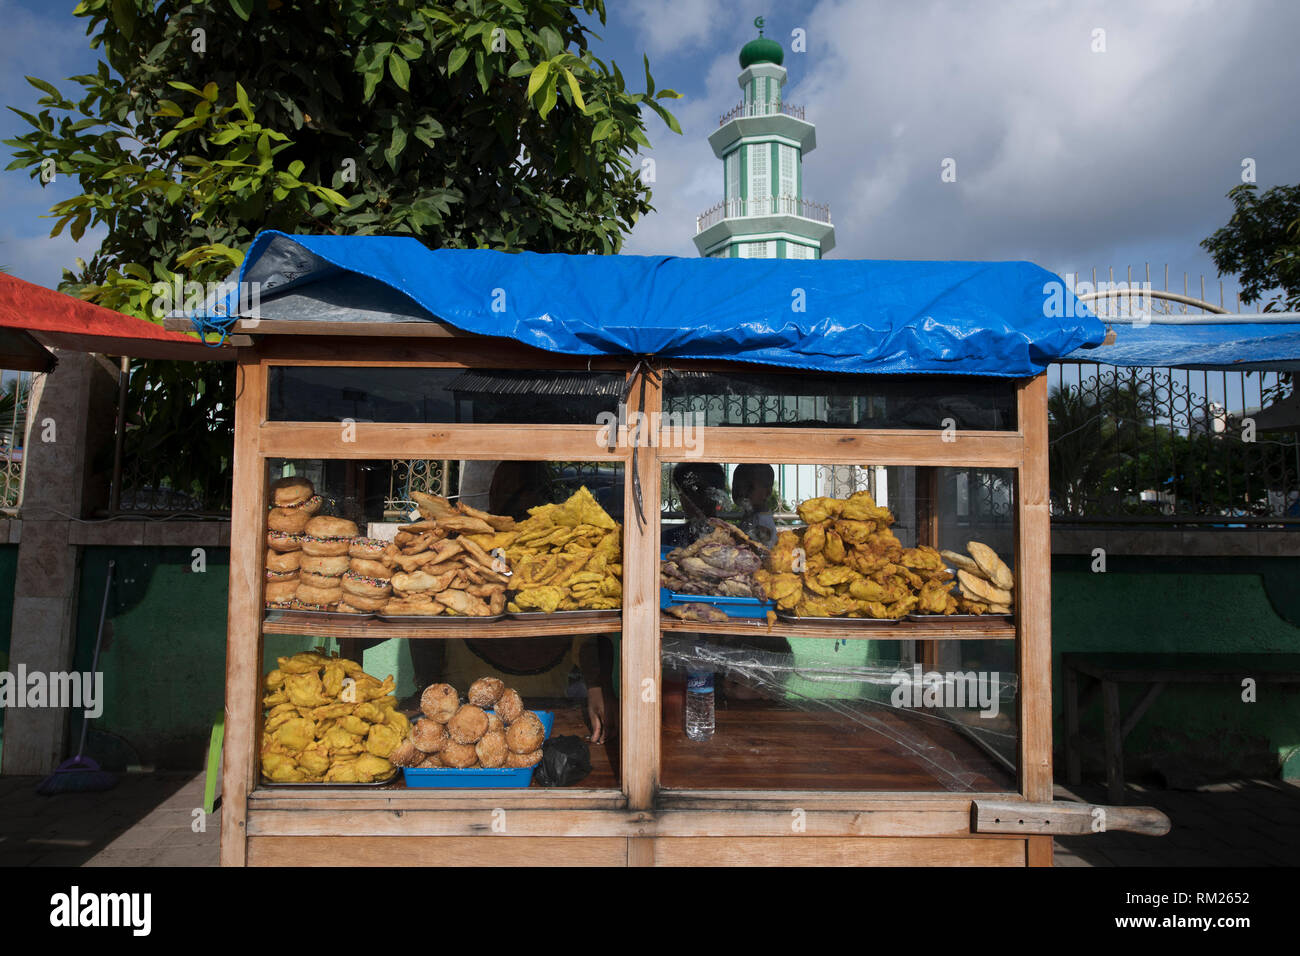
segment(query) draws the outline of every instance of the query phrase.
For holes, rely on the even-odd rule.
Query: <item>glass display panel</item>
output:
[[[693,461],[666,464],[661,532],[662,783],[678,789],[795,789],[972,792],[1014,792],[1018,733],[1014,580],[1014,472],[862,465],[731,464]]]
[[[622,463],[514,461],[383,461],[274,459],[269,462],[268,529],[264,555],[263,784],[342,784],[449,785],[447,777],[422,772],[435,770],[525,770],[521,786],[619,786],[617,716],[622,594]],[[524,711],[537,713],[543,738],[581,737],[590,770],[549,779],[529,770],[541,760],[540,741]],[[444,719],[421,724],[446,698],[454,698]],[[474,775],[454,782],[459,788],[489,785]],[[500,728],[478,713],[489,709],[501,718]],[[582,764],[582,754],[574,753],[569,768]],[[451,725],[462,709],[464,729]]]
[[[1012,380],[963,376],[870,376],[789,374],[777,372],[703,372],[667,370],[664,375],[664,412],[703,413],[705,426],[822,427],[881,429],[958,429],[1014,431],[1017,426],[1015,384]]]
[[[625,380],[624,373],[555,370],[453,369],[439,368],[271,366],[269,377],[268,420],[313,422],[350,420],[394,423],[485,424],[597,424],[601,412],[615,412]]]

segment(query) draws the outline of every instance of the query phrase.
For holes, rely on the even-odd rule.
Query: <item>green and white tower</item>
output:
[[[724,200],[697,217],[696,247],[703,257],[819,259],[834,247],[834,231],[828,206],[808,202],[803,196],[802,157],[816,146],[814,125],[805,120],[803,107],[783,103],[782,90],[787,78],[781,44],[762,35],[763,17],[754,21],[761,35],[741,48],[739,81],[744,101],[721,117],[719,127],[708,140],[723,165]]]

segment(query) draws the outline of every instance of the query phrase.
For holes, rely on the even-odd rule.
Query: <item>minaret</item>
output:
[[[819,259],[834,247],[834,232],[828,206],[810,203],[803,198],[802,156],[815,147],[815,126],[804,119],[804,108],[783,103],[781,90],[787,80],[781,45],[762,35],[763,17],[754,19],[760,36],[746,44],[740,52],[742,102],[720,118],[720,126],[709,138],[710,145],[723,164],[723,201],[697,217],[696,247],[703,257]]]

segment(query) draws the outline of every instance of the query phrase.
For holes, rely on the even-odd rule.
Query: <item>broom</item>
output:
[[[80,740],[77,754],[59,766],[37,786],[36,793],[48,796],[64,793],[102,791],[113,788],[117,782],[116,774],[102,770],[97,762],[84,755],[90,719],[83,716]],[[107,607],[115,570],[115,560],[109,560],[106,581],[93,656],[91,674],[98,674],[98,663],[106,617]]]

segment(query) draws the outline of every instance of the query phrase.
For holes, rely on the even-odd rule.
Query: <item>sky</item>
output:
[[[1031,260],[1060,273],[1151,268],[1159,288],[1168,263],[1174,288],[1188,272],[1194,294],[1204,274],[1210,299],[1219,297],[1215,266],[1198,244],[1231,215],[1226,193],[1242,181],[1244,160],[1251,159],[1259,187],[1300,182],[1300,64],[1293,45],[1300,34],[1300,3],[1295,0],[825,0],[776,4],[739,0],[608,0],[608,18],[594,52],[619,63],[634,89],[640,89],[642,52],[648,54],[656,84],[684,94],[669,105],[684,128],[679,137],[652,114],[647,120],[655,163],[654,212],[637,223],[624,248],[626,254],[694,256],[695,217],[722,198],[722,167],[706,142],[721,114],[740,101],[738,51],[755,34],[754,17],[765,16],[765,33],[786,47],[784,101],[805,106],[816,127],[817,147],[804,161],[804,194],[830,206],[836,232],[835,258]],[[95,59],[70,3],[0,0],[0,103],[31,109],[39,94],[22,79],[25,73],[53,80],[94,69]],[[42,188],[22,171],[0,172],[0,263],[21,277],[52,287],[72,259],[93,249],[96,237],[49,239],[48,205],[71,194],[68,182]],[[0,137],[23,129],[21,120],[4,110]],[[941,180],[943,162],[955,161],[956,182]],[[791,50],[795,30],[804,31],[806,53]],[[1234,307],[1235,282],[1227,279],[1227,304]]]

